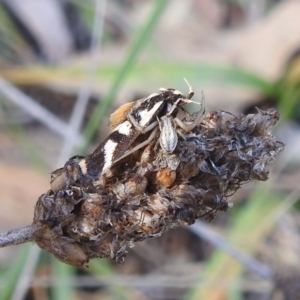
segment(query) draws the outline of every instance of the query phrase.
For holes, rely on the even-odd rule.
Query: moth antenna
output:
[[[187,80],[188,79],[183,78],[188,86],[189,88],[188,99],[191,99],[194,95],[194,90],[193,89]]]

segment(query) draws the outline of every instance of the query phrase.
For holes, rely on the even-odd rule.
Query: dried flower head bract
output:
[[[264,111],[258,109],[256,114],[248,115],[236,115],[223,111],[214,111],[202,116],[200,122],[190,130],[186,130],[173,121],[178,113],[160,111],[156,117],[160,123],[165,116],[171,119],[164,124],[170,127],[164,130],[161,124],[157,124],[147,132],[139,134],[127,151],[140,144],[144,145],[115,163],[111,163],[108,172],[96,179],[85,176],[81,161],[84,157],[76,157],[69,160],[64,167],[53,172],[50,190],[41,196],[36,203],[33,223],[40,226],[40,230],[36,232],[34,238],[37,244],[63,262],[80,267],[86,265],[91,258],[109,257],[118,262],[123,263],[128,248],[132,247],[135,242],[160,235],[167,230],[175,226],[193,224],[197,218],[203,217],[211,222],[218,211],[226,211],[233,205],[228,201],[241,185],[252,180],[266,180],[268,176],[267,166],[274,161],[277,154],[283,150],[283,144],[277,141],[270,131],[280,117],[274,108]],[[188,115],[180,121],[187,126],[199,118],[198,114]],[[171,151],[166,151],[169,131],[174,138],[170,141]],[[103,148],[104,154],[112,150],[105,144]],[[143,144],[152,133],[154,137],[149,143]],[[161,137],[162,133],[165,141],[162,147]],[[176,95],[176,90],[168,89]],[[116,146],[111,142],[111,147]],[[105,142],[109,142],[109,136]]]

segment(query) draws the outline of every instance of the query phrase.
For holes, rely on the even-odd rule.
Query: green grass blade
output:
[[[24,244],[21,248],[14,262],[10,265],[8,269],[5,273],[5,284],[4,288],[0,290],[1,299],[4,300],[10,300],[21,272],[25,264],[31,249],[32,245],[28,244]]]
[[[110,89],[108,93],[103,100],[99,103],[86,127],[85,132],[85,136],[88,144],[89,143],[103,118],[112,104],[115,97],[119,89],[133,67],[138,55],[146,44],[155,28],[165,9],[169,1],[170,0],[157,0],[156,3],[155,8],[152,14],[149,18],[147,22],[138,34],[137,33],[136,39],[133,43],[131,48],[124,62],[116,76]]]
[[[106,276],[108,277],[114,274],[114,273],[111,262],[109,260],[105,259],[97,259],[92,261],[91,260],[89,268],[87,270],[89,273],[97,277],[99,276],[104,277],[102,276]],[[114,296],[114,299],[123,300],[130,300],[131,298],[130,288],[127,288],[123,286],[112,286],[108,287],[110,290],[110,294]]]
[[[178,82],[178,85],[185,85],[183,78],[187,78],[190,81],[198,82],[196,84],[204,84],[208,82],[216,85],[220,82],[224,83],[228,85],[248,87],[256,90],[266,95],[273,95],[279,92],[278,91],[275,84],[253,73],[237,68],[225,65],[218,65],[211,63],[183,63],[179,62],[173,63],[166,63],[161,61],[157,61],[147,65],[140,65],[134,68],[134,72],[131,73],[130,79],[137,80],[140,78],[147,78],[147,81],[156,79],[160,76],[159,80],[163,82],[167,81]]]
[[[44,160],[43,160],[35,147],[34,143],[31,140],[31,138],[27,132],[26,132],[21,124],[15,124],[13,125],[9,125],[7,126],[10,131],[11,134],[16,138],[18,145],[26,157],[27,161],[36,169],[42,171],[43,171],[48,168],[47,167],[47,166]]]
[[[253,253],[259,243],[266,235],[273,225],[273,221],[268,217],[278,210],[281,203],[281,198],[277,195],[272,194],[270,190],[270,185],[263,182],[255,191],[249,200],[247,206],[236,215],[231,228],[227,235],[227,239],[241,250],[247,253]],[[238,282],[241,273],[244,269],[240,263],[222,251],[216,250],[206,265],[204,270],[201,275],[203,279],[195,289],[191,290],[185,299],[191,300],[202,299],[218,299],[223,298],[226,293],[238,293],[241,291],[234,290],[228,286],[227,289],[223,286],[218,288],[217,283],[225,280],[227,282]]]
[[[234,67],[223,65],[218,65],[211,63],[195,63],[173,62],[157,61],[157,60],[150,63],[144,62],[134,66],[127,75],[126,81],[135,86],[143,86],[147,84],[153,85],[164,86],[171,83],[170,87],[182,88],[186,88],[186,84],[183,80],[184,77],[197,85],[202,85],[208,83],[211,85],[218,86],[220,82],[228,85],[245,87],[253,89],[265,95],[271,96],[278,95],[282,89],[279,86],[253,73]],[[54,85],[58,84],[73,88],[79,87],[85,76],[85,69],[81,66],[73,64],[56,67],[48,67],[36,65],[5,70],[0,70],[0,75],[9,81],[15,84],[49,84]],[[111,65],[103,65],[95,71],[95,81],[107,84],[109,81],[116,80],[115,74],[119,75],[117,66]]]
[[[57,279],[59,278],[63,278],[67,279],[71,281],[75,276],[75,268],[69,265],[63,263],[54,258],[53,259],[52,267],[53,273],[53,277]],[[71,286],[60,284],[51,288],[51,299],[56,300],[74,299],[74,288]]]
[[[281,95],[279,99],[278,109],[280,113],[280,118],[279,123],[280,125],[284,123],[287,119],[289,119],[293,117],[299,118],[299,103],[300,91],[299,87],[295,86],[285,85],[283,86],[282,87],[282,91]]]

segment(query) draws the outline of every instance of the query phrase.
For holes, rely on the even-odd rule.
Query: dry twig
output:
[[[274,109],[266,111],[258,110],[258,114],[235,116],[225,111],[216,111],[208,113],[199,125],[187,132],[176,127],[179,137],[175,152],[167,153],[159,144],[159,132],[152,142],[112,165],[108,174],[99,180],[88,178],[79,168],[81,157],[68,161],[64,167],[53,172],[49,191],[39,197],[35,208],[33,224],[26,232],[35,229],[24,241],[34,241],[43,249],[49,252],[62,261],[79,267],[85,265],[92,258],[108,257],[120,263],[124,261],[127,251],[135,242],[160,235],[168,229],[176,226],[193,224],[197,218],[213,219],[218,210],[227,211],[231,206],[229,199],[241,185],[252,180],[265,180],[269,177],[266,166],[274,161],[277,154],[283,150],[283,145],[276,141],[270,130],[280,117]],[[140,135],[132,147],[142,142],[152,132]],[[183,120],[186,124],[195,119],[193,115]],[[13,235],[9,235],[6,240]]]

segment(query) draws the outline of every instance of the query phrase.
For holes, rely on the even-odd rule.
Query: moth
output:
[[[129,104],[120,107],[111,117],[111,126],[113,130],[111,134],[95,149],[95,151],[79,163],[83,173],[95,179],[106,172],[111,166],[120,160],[150,143],[154,139],[157,134],[159,129],[161,130],[160,137],[160,145],[171,144],[176,145],[177,133],[169,137],[169,133],[174,131],[175,124],[187,131],[192,130],[199,122],[202,112],[202,110],[192,123],[188,124],[180,120],[176,116],[179,109],[184,105],[190,103],[198,103],[191,100],[194,93],[193,89],[189,85],[189,93],[187,97],[180,92],[174,89],[160,89],[160,93],[156,94],[152,94],[145,98]],[[131,149],[130,148],[139,135],[151,132],[147,139]],[[170,150],[167,145],[165,151],[172,151],[174,147]]]
[[[123,105],[111,115],[110,124],[112,131],[110,135],[89,155],[78,160],[78,164],[79,170],[75,168],[80,179],[97,180],[107,173],[114,164],[150,143],[156,136],[160,128],[161,134],[160,143],[168,153],[175,147],[168,144],[177,144],[177,135],[174,131],[177,125],[186,130],[190,130],[197,125],[200,118],[197,114],[191,125],[176,118],[179,109],[183,109],[182,106],[189,103],[198,103],[191,100],[194,93],[189,84],[189,93],[186,97],[181,92],[174,89],[169,89],[161,88],[158,93],[152,94],[145,98]],[[140,135],[144,135],[146,140],[133,147],[132,146],[136,140]],[[65,168],[75,164],[74,159],[69,163],[67,162]],[[170,131],[174,133],[172,137],[167,138]],[[63,171],[61,176],[65,176],[67,171]],[[57,177],[55,181],[61,181]]]

